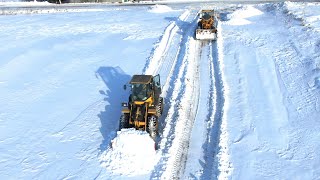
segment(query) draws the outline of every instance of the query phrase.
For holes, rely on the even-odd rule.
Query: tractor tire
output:
[[[156,112],[158,117],[160,117],[162,115],[163,111],[163,99],[161,96],[159,99],[158,105],[156,107]]]
[[[119,127],[119,132],[121,129],[128,128],[129,128],[129,115],[127,114],[122,114],[120,118]]]
[[[156,116],[152,115],[153,116],[148,117],[148,131],[150,135],[153,139],[155,139],[158,133],[158,120]]]

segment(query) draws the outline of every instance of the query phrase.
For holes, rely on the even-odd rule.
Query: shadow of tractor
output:
[[[101,126],[100,131],[103,137],[103,140],[100,146],[100,150],[102,151],[106,150],[111,141],[116,135],[118,128],[119,124],[119,120],[121,113],[121,102],[127,101],[129,96],[129,92],[123,90],[123,85],[127,83],[130,80],[131,76],[125,74],[123,70],[119,67],[100,67],[96,72],[97,76],[98,74],[104,82],[106,86],[106,90],[100,90],[99,93],[105,95],[104,101],[106,101],[106,105],[104,111],[100,112],[98,116],[101,122]]]

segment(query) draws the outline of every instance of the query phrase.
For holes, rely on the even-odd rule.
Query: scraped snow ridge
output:
[[[173,11],[172,8],[169,7],[165,5],[153,5],[155,6],[151,6],[149,9],[149,12],[156,13],[163,13]]]
[[[112,140],[111,144],[111,148],[104,152],[100,157],[101,165],[116,174],[126,175],[130,176],[141,175],[149,173],[152,171],[156,162],[156,152],[154,148],[154,141],[150,137],[148,133],[143,131],[137,131],[134,129],[123,129],[117,132],[116,138]]]

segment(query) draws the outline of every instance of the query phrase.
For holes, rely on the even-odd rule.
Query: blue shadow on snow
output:
[[[99,113],[98,116],[101,122],[101,126],[100,131],[103,137],[103,140],[100,146],[100,150],[103,151],[107,149],[111,141],[116,135],[118,128],[119,124],[119,120],[121,113],[121,102],[126,101],[129,96],[127,91],[123,90],[123,85],[127,83],[130,80],[131,76],[127,74],[119,67],[100,67],[96,72],[97,76],[98,74],[104,82],[107,87],[105,91],[100,89],[99,93],[105,95],[104,99],[106,102],[105,110]]]

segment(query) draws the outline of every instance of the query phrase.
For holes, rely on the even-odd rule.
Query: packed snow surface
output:
[[[119,126],[118,124],[121,113],[121,102],[127,101],[129,93],[122,88],[130,79],[132,75],[141,73],[153,48],[170,22],[164,16],[175,17],[180,16],[181,11],[174,11],[166,13],[148,13],[148,7],[105,7],[104,12],[81,12],[77,13],[69,12],[63,13],[8,16],[0,16],[0,41],[6,46],[0,46],[0,51],[2,59],[0,63],[0,145],[0,179],[9,179],[13,177],[20,179],[55,179],[72,178],[93,179],[97,177],[104,179],[111,177],[113,172],[101,165],[100,156],[109,146],[111,140],[115,137]]]
[[[202,179],[318,179],[320,175],[319,143],[320,115],[320,42],[319,29],[320,3],[308,3],[286,2],[252,5],[192,4],[152,5],[65,7],[66,11],[57,9],[47,12],[48,8],[7,9],[2,7],[4,14],[19,14],[14,16],[0,16],[0,113],[0,179]],[[127,101],[130,91],[121,89],[134,74],[160,74],[164,101],[163,115],[159,119],[159,136],[156,140],[158,150],[154,151],[155,143],[147,133],[130,129],[118,130],[122,102]],[[216,41],[198,41],[194,39],[194,31],[197,27],[198,13],[201,8],[214,9],[221,15],[218,24],[218,37]],[[26,15],[26,11],[36,13],[32,15]]]

